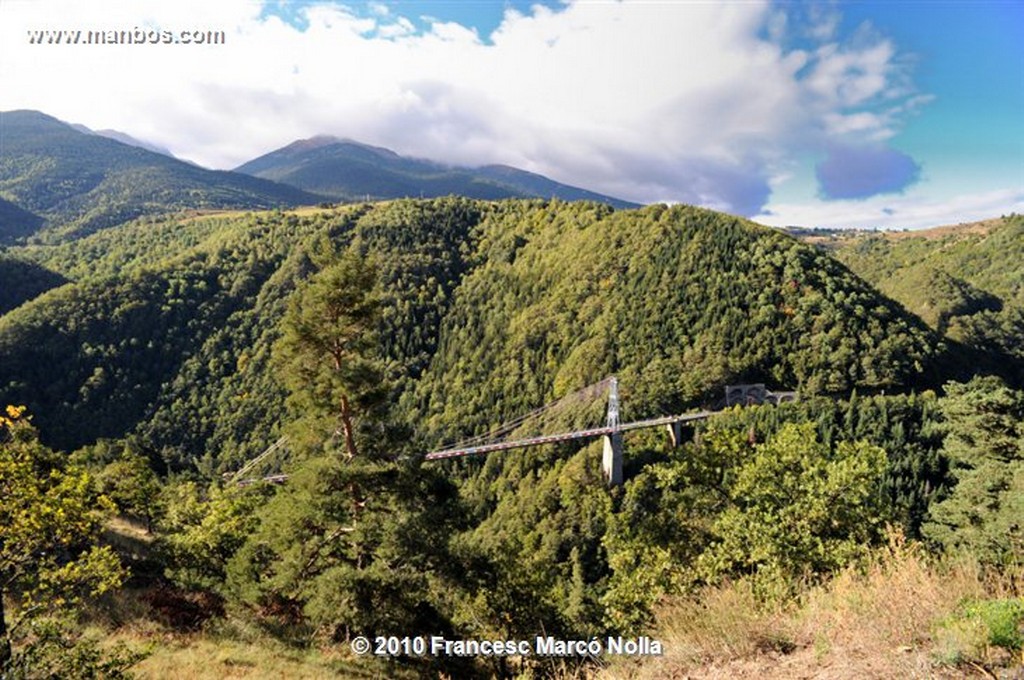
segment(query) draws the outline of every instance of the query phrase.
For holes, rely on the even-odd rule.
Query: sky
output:
[[[689,203],[726,211],[775,226],[913,228],[965,222],[1024,210],[1024,3],[1019,0],[810,2],[659,0],[494,1],[488,0],[383,0],[378,2],[79,0],[0,0],[0,110],[36,109],[72,123],[127,133],[210,168],[228,169],[296,140],[324,133],[389,148],[399,153],[459,165],[509,164],[565,183],[642,203]],[[224,31],[224,44],[33,44],[29,37],[42,30],[151,32]]]

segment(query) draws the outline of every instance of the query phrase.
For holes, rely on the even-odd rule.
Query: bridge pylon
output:
[[[617,379],[613,376],[609,382],[609,390],[607,420],[607,427],[614,428],[613,431],[603,436],[603,446],[602,467],[607,486],[620,486],[623,482],[622,464],[623,460],[623,451],[622,434],[619,430],[620,423],[619,418],[619,401],[617,385]]]
[[[602,464],[605,480],[609,487],[622,485],[623,481],[622,463],[623,461],[623,451],[622,434],[619,432],[603,435],[603,455]]]

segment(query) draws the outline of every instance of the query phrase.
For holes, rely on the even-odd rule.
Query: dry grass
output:
[[[254,642],[198,637],[188,638],[176,637],[160,641],[154,647],[151,654],[131,670],[139,678],[217,679],[222,678],[286,678],[307,679],[334,678],[344,675],[343,659],[338,655],[314,651],[300,652],[264,640]],[[373,677],[365,674],[350,675],[356,677]]]
[[[413,669],[394,666],[381,659],[355,656],[345,644],[304,648],[292,647],[241,621],[228,619],[222,620],[200,632],[188,634],[173,631],[147,620],[119,628],[116,632],[103,637],[105,647],[112,648],[119,644],[131,650],[145,652],[147,656],[131,668],[131,674],[140,680],[173,678],[184,680],[218,680],[222,678],[313,680],[340,678],[418,678]]]
[[[356,656],[345,643],[296,647],[277,639],[246,618],[224,612],[200,622],[198,627],[176,625],[163,609],[176,603],[183,606],[197,600],[197,594],[160,587],[118,589],[102,597],[80,623],[85,636],[100,641],[101,646],[112,652],[119,648],[146,654],[144,658],[129,670],[139,680],[172,678],[186,680],[198,680],[227,678],[312,680],[323,678],[413,678],[419,676],[409,667],[392,667],[383,659]]]
[[[739,677],[745,675],[737,665],[745,659],[779,658],[794,648],[791,616],[784,608],[765,606],[759,603],[749,582],[740,581],[704,589],[698,599],[682,598],[666,601],[656,613],[658,627],[653,637],[663,642],[664,655],[635,661],[614,662],[596,677],[638,680],[697,677]],[[699,668],[705,675],[691,675]]]
[[[793,646],[790,620],[782,609],[759,604],[749,581],[743,581],[704,590],[699,601],[680,601],[667,604],[659,613],[658,618],[663,622],[659,633],[668,644],[671,655],[681,659],[700,662],[747,657],[763,652],[791,650]]]
[[[915,549],[896,542],[863,570],[845,570],[824,587],[812,590],[799,610],[796,635],[800,645],[813,647],[818,658],[860,669],[874,677],[927,677],[937,671],[934,634],[940,623],[954,613],[958,605],[965,600],[986,597],[986,583],[976,564],[967,560],[934,565]]]
[[[759,603],[749,583],[743,581],[705,590],[695,599],[679,599],[666,603],[657,614],[659,638],[667,652],[661,657],[613,663],[597,677],[642,680],[658,678],[819,678],[823,679],[1001,677],[1000,673],[1018,673],[1007,677],[1024,677],[1024,669],[998,667],[1015,663],[1007,654],[991,654],[976,624],[957,619],[958,608],[966,601],[1006,597],[1024,589],[1020,575],[987,576],[969,559],[936,563],[914,547],[896,539],[867,566],[844,571],[824,585],[807,589],[801,597],[784,607],[768,607]]]

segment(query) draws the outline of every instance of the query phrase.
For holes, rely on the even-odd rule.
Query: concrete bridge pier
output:
[[[683,427],[681,422],[677,421],[677,422],[668,423],[666,426],[670,441],[671,448],[677,448],[681,446],[683,442],[682,438],[683,436]]]
[[[623,484],[623,472],[622,468],[623,458],[623,446],[622,435],[619,431],[603,436],[603,454],[602,465],[605,479],[609,487],[616,486]]]
[[[676,421],[666,425],[671,447],[678,448],[682,446],[685,441],[692,441],[699,444],[697,427],[692,423],[685,423],[681,421]]]

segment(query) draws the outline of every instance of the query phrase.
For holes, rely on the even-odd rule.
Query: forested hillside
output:
[[[276,438],[282,391],[268,380],[267,361],[287,299],[297,282],[310,274],[313,244],[326,239],[333,248],[353,247],[378,262],[385,298],[383,349],[405,417],[421,442],[477,431],[614,373],[619,375],[634,414],[644,416],[717,402],[726,383],[761,382],[810,394],[890,389],[910,384],[936,384],[956,370],[937,361],[943,349],[922,324],[873,291],[826,256],[770,230],[707,211],[680,207],[617,212],[597,204],[522,202],[492,204],[446,199],[293,213],[265,213],[178,220],[145,220],[63,245],[17,250],[17,256],[71,282],[0,319],[1,380],[10,401],[30,405],[45,440],[66,449],[136,431],[173,467],[208,456],[217,467],[245,459]]]
[[[298,189],[240,174],[207,170],[170,157],[98,135],[84,133],[52,117],[33,111],[0,111],[0,124],[3,130],[3,152],[0,156],[0,211],[0,245],[33,235],[45,228],[48,242],[64,237],[83,235],[145,215],[180,209],[206,209],[239,207],[264,208],[315,203],[320,199]],[[7,202],[14,204],[21,210],[14,214]]]
[[[837,258],[888,296],[900,303],[950,340],[974,348],[995,359],[992,370],[1004,369],[1007,376],[1018,382],[1024,380],[1021,365],[1024,358],[1024,260],[1024,216],[1011,215],[981,223],[942,228],[929,231],[847,235],[836,242],[834,251]]]
[[[887,645],[927,656],[941,631],[971,624],[974,638],[953,638],[946,664],[997,664],[978,650],[1021,648],[975,611],[997,611],[1019,624],[1009,567],[1021,564],[1024,394],[1012,380],[1021,357],[1003,345],[969,342],[885,295],[827,252],[741,218],[687,206],[616,210],[602,203],[525,200],[490,202],[451,197],[320,208],[144,217],[63,243],[10,247],[0,258],[0,402],[0,477],[30,490],[0,504],[19,540],[0,548],[0,574],[17,616],[54,626],[48,634],[0,631],[0,660],[64,658],[83,627],[54,608],[20,606],[67,575],[48,554],[72,555],[75,592],[117,591],[86,610],[113,639],[203,633],[184,644],[249,645],[318,655],[320,674],[493,676],[570,674],[608,659],[402,655],[393,660],[353,657],[348,644],[358,636],[392,635],[505,640],[655,634],[692,625],[665,610],[716,612],[716,596],[743,603],[751,620],[807,602],[806,593],[867,565],[905,538],[933,555],[966,553],[976,562],[969,609],[935,608],[930,622]],[[480,433],[610,375],[618,376],[625,420],[720,406],[725,384],[760,382],[802,394],[799,403],[726,409],[671,449],[659,429],[625,435],[625,484],[609,489],[600,471],[600,443],[570,442],[458,461],[426,463],[421,454],[448,441]],[[970,314],[1002,314],[1021,293],[1012,276],[964,258],[963,282],[999,300]],[[76,663],[130,668],[138,659],[78,640]],[[749,644],[783,654],[819,644],[786,628]],[[174,674],[181,662],[173,645],[154,641],[148,674]],[[666,675],[709,660],[680,642]],[[242,487],[229,475],[263,452],[269,455],[242,476],[258,480]],[[138,576],[129,586],[111,551],[87,552],[109,543]],[[40,508],[53,529],[41,538],[26,508]],[[141,615],[159,623],[153,635],[126,632]],[[1001,363],[1010,382],[978,375]],[[288,475],[281,485],[257,481],[268,472]],[[99,517],[119,514],[101,540]],[[882,243],[875,265],[897,257]],[[209,673],[228,673],[230,664],[214,660]],[[1012,234],[996,250],[1016,247]]]
[[[41,225],[43,221],[38,215],[33,214],[0,197],[0,244],[11,242],[21,237],[27,236],[35,232]]]

